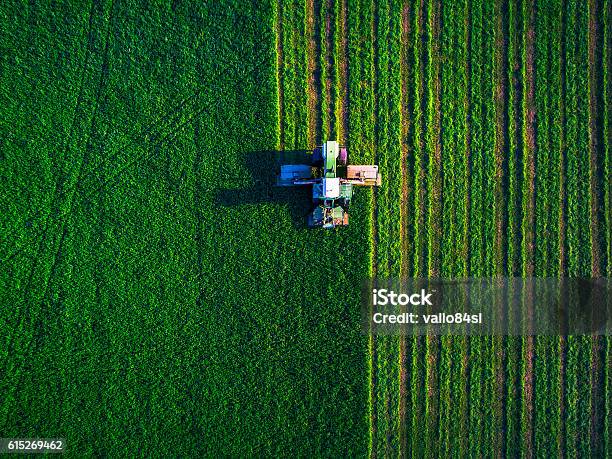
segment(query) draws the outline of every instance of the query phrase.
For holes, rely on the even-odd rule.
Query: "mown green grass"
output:
[[[2,332],[0,428],[4,436],[64,436],[73,455],[92,454],[228,455],[233,456],[299,454],[363,455],[367,443],[365,358],[366,341],[359,331],[359,287],[368,270],[368,249],[348,253],[347,247],[368,247],[366,196],[356,196],[356,211],[348,230],[337,234],[309,231],[291,213],[307,213],[303,200],[284,204],[267,199],[279,141],[273,4],[240,5],[233,3],[144,7],[105,2],[88,9],[60,4],[55,14],[43,6],[2,5],[3,55],[1,89],[3,103],[2,218]],[[292,24],[304,23],[297,9],[285,4],[287,66],[284,87],[287,102],[282,118],[287,148],[306,148],[305,76],[291,59],[305,67],[302,36],[293,36]],[[234,191],[238,201],[225,206],[218,198]],[[249,195],[261,203],[238,202]],[[40,209],[41,216],[25,224]]]

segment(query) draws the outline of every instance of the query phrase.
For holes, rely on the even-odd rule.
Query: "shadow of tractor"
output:
[[[311,152],[304,150],[279,151],[267,150],[246,153],[244,157],[244,165],[251,175],[253,183],[253,187],[242,189],[221,189],[216,196],[216,204],[226,207],[233,207],[248,204],[257,204],[268,203],[285,205],[289,210],[293,225],[297,228],[306,228],[308,216],[312,210],[312,188],[308,186],[284,187],[276,186],[277,175],[280,170],[280,166],[284,164],[311,164]]]

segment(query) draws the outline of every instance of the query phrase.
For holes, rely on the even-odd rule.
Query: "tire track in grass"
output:
[[[37,250],[37,256],[32,266],[23,292],[22,307],[24,312],[13,332],[7,340],[8,344],[7,360],[5,364],[6,374],[13,374],[13,381],[20,381],[23,377],[22,371],[23,365],[16,356],[27,356],[34,345],[33,338],[33,326],[36,319],[43,311],[51,280],[55,275],[68,229],[65,219],[55,233],[50,235],[48,231],[50,223],[47,219]],[[78,182],[82,179],[83,166],[88,151],[84,151],[77,160],[73,169],[65,171],[55,189],[55,195],[51,205],[55,215],[69,215],[72,210]],[[77,113],[83,105],[79,103],[75,109],[71,126],[71,136],[82,142],[88,143],[91,129],[97,115],[100,98],[104,88],[103,84],[105,80],[108,63],[108,43],[110,36],[110,17],[106,19],[107,25],[103,43],[101,70],[99,74],[98,82],[92,102],[95,111],[90,115],[82,115],[86,121],[82,124],[88,126],[89,130],[85,132],[75,132],[79,127],[74,121],[77,117]],[[6,419],[10,403],[15,401],[14,396],[19,384],[17,383],[5,388],[6,394],[4,408],[0,414],[0,419],[5,419],[0,425],[6,425]],[[36,277],[40,282],[40,288],[32,288]],[[94,47],[93,41],[89,40],[88,45]],[[50,256],[41,256],[45,252]],[[32,333],[24,333],[25,329]],[[29,314],[24,314],[27,308]],[[16,360],[18,368],[14,367]],[[112,9],[111,3],[109,14]]]
[[[91,53],[90,49],[94,39],[92,34],[94,34],[93,25],[95,14],[95,9],[100,4],[93,1],[88,13],[87,28],[84,34],[84,38],[86,39],[85,54],[81,67],[78,91],[74,108],[72,114],[70,125],[61,151],[64,155],[68,147],[68,143],[73,134],[78,113],[82,104],[83,99],[83,95]],[[49,208],[51,208],[62,179],[62,174],[58,174],[58,178],[54,181],[53,188],[50,193],[52,198]],[[43,235],[48,228],[48,224],[50,213],[41,217],[43,230],[41,230]],[[39,209],[26,219],[32,223],[44,212],[44,209]],[[2,240],[2,244],[13,239],[17,235],[14,233]],[[36,234],[36,238],[42,234]]]
[[[83,178],[75,185],[83,198],[82,205],[89,206],[93,196],[118,178],[130,167],[139,161],[150,159],[150,151],[157,151],[160,145],[171,142],[185,126],[198,117],[210,110],[208,106],[200,101],[210,94],[204,94],[204,90],[199,90],[183,99],[171,110],[158,118],[139,133],[116,150],[116,153],[101,161],[101,167],[94,167],[88,172],[83,172]],[[47,223],[35,237],[42,236],[53,223],[62,223],[70,216],[67,211],[55,213],[56,217]],[[130,144],[141,150],[139,154],[134,157],[127,155],[119,156]],[[104,171],[104,166],[109,167],[114,160],[116,162],[112,166],[116,173],[108,175],[106,179],[100,180],[99,175]],[[11,261],[14,257],[23,252],[27,246],[23,246],[4,258],[3,263]],[[169,132],[157,131],[153,129],[161,123],[170,130]],[[253,73],[267,61],[263,60],[250,69]],[[222,71],[220,76],[231,70],[228,66]],[[184,112],[193,111],[192,115],[185,117]],[[202,108],[196,109],[196,105],[202,105]],[[294,122],[291,127],[296,127]],[[193,105],[193,109],[187,109]]]

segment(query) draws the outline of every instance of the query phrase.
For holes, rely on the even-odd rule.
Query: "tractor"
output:
[[[308,217],[308,226],[328,229],[348,225],[349,217],[348,211],[353,192],[353,186],[380,186],[381,180],[377,165],[348,165],[348,157],[347,148],[336,141],[326,141],[323,145],[314,149],[311,156],[311,164],[299,164],[281,165],[277,180],[277,186],[312,186],[312,195],[313,209]]]

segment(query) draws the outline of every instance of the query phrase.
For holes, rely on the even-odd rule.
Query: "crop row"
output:
[[[490,274],[556,276],[564,272],[586,275],[590,272],[589,212],[588,107],[576,101],[586,99],[587,66],[579,67],[579,60],[587,62],[588,10],[578,8],[574,2],[533,5],[529,2],[472,2],[461,4],[416,1],[403,4],[410,28],[395,33],[390,40],[400,44],[400,65],[409,63],[411,69],[400,71],[406,91],[400,133],[407,150],[404,181],[408,181],[407,219],[413,227],[400,229],[400,237],[410,237],[401,256],[412,261],[406,272],[416,276],[486,276]],[[487,454],[502,447],[511,456],[538,445],[538,450],[586,453],[594,448],[585,432],[600,429],[589,417],[596,399],[591,392],[606,389],[598,386],[599,375],[589,377],[593,385],[578,385],[580,375],[588,375],[588,362],[604,362],[589,338],[515,337],[497,338],[426,337],[406,339],[399,375],[406,370],[406,407],[400,406],[400,433],[394,432],[398,425],[380,416],[381,404],[378,400],[373,428],[379,453],[404,435],[408,438],[399,444],[409,452],[442,452],[457,451]],[[381,98],[394,82],[394,77],[385,73],[386,63],[396,58],[395,45],[389,42],[388,27],[398,26],[387,17],[385,4],[374,13],[374,93]],[[380,190],[377,195],[376,270],[382,273],[393,255],[386,255],[395,228],[385,220],[394,212],[389,201],[395,198]],[[375,394],[389,400],[389,364],[383,360],[396,361],[397,346],[377,337],[373,358]],[[385,176],[394,176],[395,162],[388,156],[389,120],[375,96],[376,155]],[[495,183],[499,183],[501,194],[496,194]],[[461,439],[467,431],[469,442]],[[496,104],[499,93],[505,96]],[[496,162],[496,152],[503,156]]]

